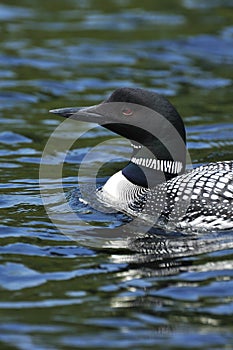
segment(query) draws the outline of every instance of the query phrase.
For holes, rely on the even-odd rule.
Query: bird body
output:
[[[50,112],[82,121],[95,122],[116,133],[130,140],[133,150],[130,160],[126,167],[113,175],[97,193],[98,198],[108,205],[112,206],[132,216],[140,217],[153,225],[160,224],[179,229],[208,230],[224,230],[233,228],[233,160],[207,164],[186,172],[186,138],[184,124],[178,112],[167,99],[153,92],[142,89],[122,88],[114,91],[110,97],[102,103],[93,107],[56,109]]]

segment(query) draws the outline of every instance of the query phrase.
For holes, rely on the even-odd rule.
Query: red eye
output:
[[[128,108],[124,108],[122,111],[122,114],[126,116],[131,116],[133,113],[132,109]]]

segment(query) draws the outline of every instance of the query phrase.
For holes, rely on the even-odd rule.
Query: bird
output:
[[[105,203],[132,217],[140,218],[151,224],[187,232],[226,230],[233,229],[233,160],[204,164],[190,170],[186,170],[186,133],[184,123],[177,109],[171,104],[167,98],[151,90],[129,87],[121,87],[112,92],[108,98],[99,104],[87,107],[77,107],[52,109],[50,112],[66,118],[71,118],[79,121],[96,123],[113,132],[129,140],[132,147],[132,153],[126,166],[111,176],[101,188],[97,189],[97,197]]]

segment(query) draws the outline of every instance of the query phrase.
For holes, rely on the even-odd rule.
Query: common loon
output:
[[[233,161],[222,161],[201,166],[185,172],[186,162],[186,136],[184,124],[179,114],[172,104],[165,98],[154,92],[138,88],[119,88],[112,93],[108,99],[97,105],[89,107],[53,109],[49,112],[77,120],[96,123],[130,140],[133,150],[130,160],[126,167],[114,174],[97,193],[99,198],[110,205],[132,216],[140,217],[155,224],[167,224],[177,229],[218,230],[233,229]]]

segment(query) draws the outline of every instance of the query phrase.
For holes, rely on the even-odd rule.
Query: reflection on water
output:
[[[106,141],[114,137],[105,130],[96,128],[79,138],[83,130],[64,130],[60,140],[80,139],[70,147],[66,155],[62,175],[64,192],[82,220],[71,222],[69,212],[63,213],[69,236],[63,235],[48,218],[40,196],[38,172],[42,153],[49,136],[61,122],[60,118],[48,114],[49,109],[62,106],[91,105],[102,100],[119,86],[137,86],[155,90],[167,96],[183,116],[187,130],[188,145],[193,164],[232,159],[232,105],[233,51],[232,0],[219,1],[181,0],[174,2],[145,0],[143,4],[138,1],[66,1],[46,2],[42,0],[17,2],[13,0],[0,3],[1,50],[0,59],[0,165],[1,176],[0,219],[0,347],[20,349],[126,348],[139,349],[183,349],[188,347],[198,349],[231,348],[233,340],[232,335],[233,291],[232,284],[232,231],[208,233],[190,236],[158,230],[145,234],[146,229],[136,222],[131,232],[127,230],[128,217],[119,213],[100,213],[78,201],[77,179],[79,166],[87,153],[95,146],[99,144],[97,155],[110,159],[99,169],[98,184],[102,184],[128,160],[129,145],[122,140]],[[55,178],[43,178],[44,184],[55,192],[48,198],[57,212],[58,220],[63,209],[58,197],[58,183]],[[92,180],[91,168],[99,165],[97,157],[85,165],[87,169],[79,179],[79,183],[88,186]],[[65,154],[55,152],[48,164],[61,160]]]

